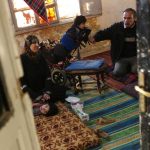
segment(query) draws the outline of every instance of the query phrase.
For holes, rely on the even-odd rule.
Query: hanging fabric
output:
[[[48,23],[47,15],[45,6],[44,1],[45,0],[24,0],[31,9],[44,20]]]

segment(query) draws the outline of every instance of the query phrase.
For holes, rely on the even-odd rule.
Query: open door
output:
[[[0,149],[3,150],[40,150],[40,148],[38,140],[36,133],[32,111],[31,103],[29,98],[28,95],[23,95],[20,91],[20,85],[18,80],[21,75],[22,77],[22,71],[19,54],[14,35],[13,26],[12,24],[8,6],[8,1],[4,0],[3,0],[0,5],[1,5],[0,12]]]
[[[135,88],[138,92],[139,91],[140,111],[140,118],[141,134],[142,138],[141,139],[141,149],[144,150],[150,150],[150,0],[137,0],[137,10],[138,14],[137,19],[137,37],[138,39],[137,44],[138,50],[138,62],[139,82],[139,86]]]

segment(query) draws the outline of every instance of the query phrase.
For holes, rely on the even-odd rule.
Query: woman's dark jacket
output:
[[[29,93],[30,97],[33,99],[37,98],[39,96],[45,91],[47,90],[45,84],[46,86],[46,80],[50,75],[49,69],[47,64],[41,53],[37,54],[37,56],[32,57],[27,53],[25,53],[21,55],[21,59],[24,73],[24,75],[21,79],[21,82],[22,86],[25,86],[24,91],[30,92]]]
[[[50,69],[47,64],[45,58],[44,60],[43,54],[39,52],[37,56],[34,58],[30,58],[32,57],[28,55],[30,54],[25,53],[21,55],[21,59],[24,73],[24,76],[20,79],[22,86],[22,88],[24,92],[28,92],[32,100],[35,101],[37,98],[45,93],[50,94],[51,103],[52,101],[54,102],[60,100],[64,100],[66,96],[66,87],[55,84],[51,81],[50,74]]]
[[[124,32],[124,26],[123,22],[118,22],[120,23],[116,23],[110,27],[106,29],[100,31],[95,34],[94,38],[96,42],[104,40],[110,40],[111,42],[111,56],[113,64],[121,58],[121,54],[124,49],[124,41],[125,37]],[[131,29],[132,31],[132,35],[133,33],[136,38],[136,26],[135,26]],[[134,49],[134,52],[131,52],[135,54],[136,57],[136,49]]]

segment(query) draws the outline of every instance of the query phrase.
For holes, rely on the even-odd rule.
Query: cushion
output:
[[[68,110],[68,108],[61,103],[58,103],[59,113],[58,115],[50,117],[40,116],[36,116],[35,118],[35,122],[40,143],[41,146],[41,150],[61,150],[59,149],[68,150],[81,150],[86,149],[97,146],[99,143],[99,139],[95,133],[82,122],[81,121],[77,116]]]
[[[104,63],[104,59],[99,59],[97,60],[83,60],[72,62],[68,67],[67,66],[65,70],[67,71],[71,70],[69,71],[74,70],[87,70],[92,69],[90,70],[95,69],[99,69]]]

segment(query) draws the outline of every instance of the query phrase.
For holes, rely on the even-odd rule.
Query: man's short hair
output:
[[[135,19],[136,17],[137,19],[137,14],[135,9],[131,8],[128,8],[124,10],[123,13],[126,12],[132,12],[132,13]]]

